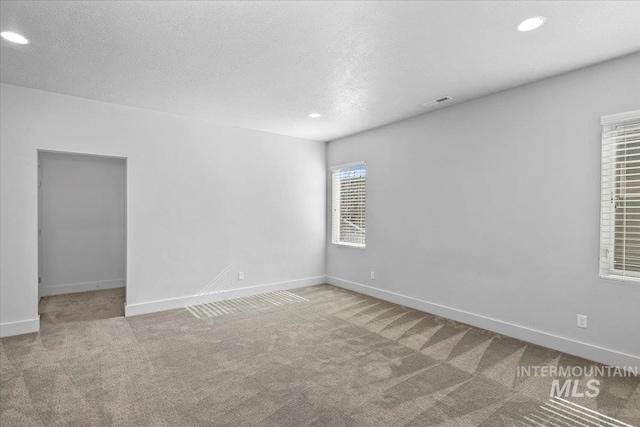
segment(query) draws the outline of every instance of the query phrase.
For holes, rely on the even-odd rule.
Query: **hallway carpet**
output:
[[[104,319],[124,316],[125,292],[126,288],[109,289],[83,292],[66,294],[42,297],[39,302],[39,312],[42,323],[54,324],[80,321]]]
[[[553,377],[518,376],[518,367],[551,366],[557,367],[601,366],[579,358],[331,286],[321,285],[263,297],[261,302],[245,299],[133,317],[63,323],[42,322],[42,332],[0,340],[0,426],[74,425],[81,426],[415,426],[624,426],[640,424],[640,378],[633,376],[585,376],[561,378],[579,381],[577,391],[589,391],[585,381],[596,378],[600,382],[598,397],[550,396]]]

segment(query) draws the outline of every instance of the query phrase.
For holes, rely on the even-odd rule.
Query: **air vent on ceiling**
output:
[[[428,107],[441,103],[448,101],[452,99],[453,98],[449,96],[445,96],[438,99],[424,103],[421,105]]]

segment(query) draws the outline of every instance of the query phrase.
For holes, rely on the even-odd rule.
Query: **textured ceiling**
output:
[[[430,111],[420,104],[445,95],[454,96],[450,105],[640,50],[640,2],[558,1],[402,2],[101,2],[1,1],[1,31],[17,31],[33,42],[23,47],[1,40],[1,82],[209,120],[219,123],[318,140],[329,140]],[[515,29],[520,20],[537,15],[547,16],[547,23],[537,31],[522,34]],[[321,112],[320,120],[306,117],[309,112]]]

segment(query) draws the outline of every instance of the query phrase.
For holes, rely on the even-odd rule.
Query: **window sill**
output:
[[[640,277],[626,276],[614,274],[600,274],[600,278],[603,279],[608,280],[612,280],[630,283],[639,284],[640,284]]]
[[[338,246],[348,247],[358,249],[365,249],[366,247],[366,245],[355,244],[351,243],[341,242],[332,242],[333,245]]]

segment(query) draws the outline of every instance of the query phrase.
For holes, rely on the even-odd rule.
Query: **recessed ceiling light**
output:
[[[536,16],[538,17],[533,17],[525,20],[520,23],[517,27],[519,31],[524,32],[535,30],[545,23],[546,18],[542,16]]]
[[[308,117],[313,118],[317,118],[321,117],[321,114],[319,113],[312,113],[308,114]]]
[[[29,40],[23,36],[17,33],[11,32],[1,32],[0,35],[3,38],[11,42],[19,44],[28,44]]]

